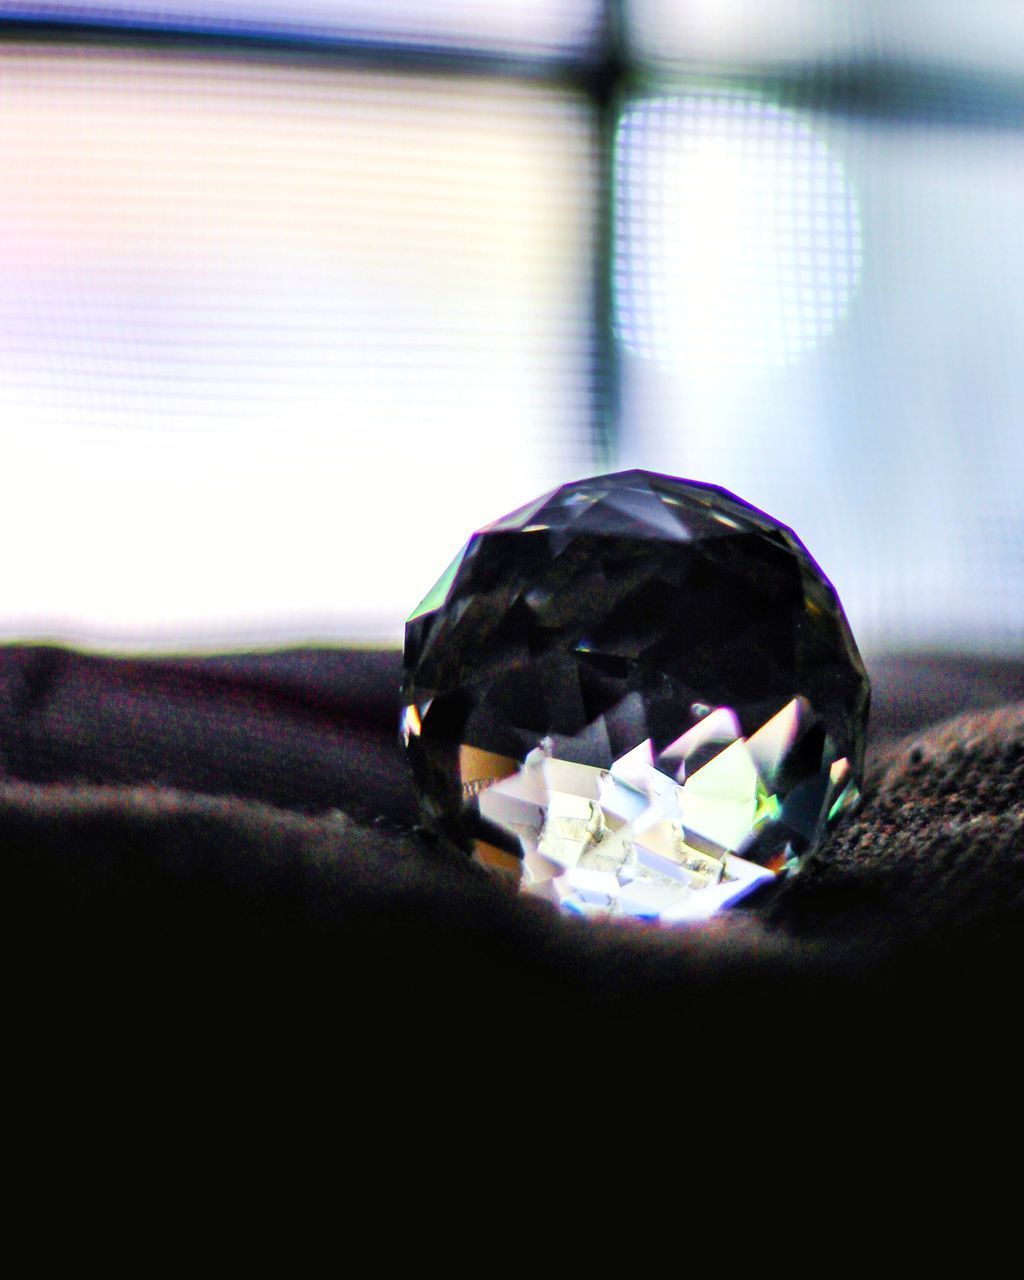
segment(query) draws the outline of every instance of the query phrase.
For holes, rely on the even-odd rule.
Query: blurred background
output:
[[[403,620],[473,529],[560,482],[633,465],[722,484],[792,525],[835,582],[863,649],[1022,653],[1024,629],[1024,10],[1018,0],[623,0],[127,0],[122,3],[0,3],[0,636],[116,649],[202,649],[283,643],[400,643]]]

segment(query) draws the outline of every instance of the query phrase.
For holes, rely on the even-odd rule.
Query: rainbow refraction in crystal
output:
[[[516,874],[522,887],[580,915],[639,917],[666,923],[703,918],[800,865],[833,821],[858,801],[869,698],[868,679],[834,589],[792,531],[721,488],[631,470],[564,486],[476,533],[407,622],[402,726],[427,826],[483,863]]]

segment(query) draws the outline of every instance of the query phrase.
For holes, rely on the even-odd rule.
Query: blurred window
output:
[[[1019,0],[979,0],[974,5],[952,0],[801,0],[632,0],[628,7],[634,49],[640,58],[670,66],[742,72],[785,69],[802,71],[812,65],[834,69],[865,62],[911,69],[976,72],[986,77],[1024,72],[1024,18]]]
[[[564,55],[593,47],[600,26],[601,0],[172,0],[108,0],[104,4],[62,0],[40,3],[16,0],[0,5],[0,14],[34,19],[85,22],[138,29],[169,30],[387,42],[414,48],[471,50],[538,56]]]
[[[793,525],[835,581],[866,649],[1024,647],[1024,361],[1024,8],[1016,1],[746,0],[117,0],[0,6],[0,190],[0,431],[6,464],[1,530],[15,551],[0,606],[0,635],[62,636],[94,644],[246,644],[265,640],[399,639],[402,620],[473,527],[559,483],[608,466],[641,466],[723,484]]]
[[[625,106],[617,137],[616,329],[622,353],[621,458],[627,463],[718,482],[791,523],[834,579],[858,636],[871,649],[920,645],[1014,649],[1024,638],[1024,430],[1024,130],[943,120],[887,120],[850,111],[792,109],[765,91],[732,89],[637,97]]]
[[[60,635],[114,644],[318,636],[396,637],[403,618],[474,525],[590,465],[593,135],[586,104],[568,92],[484,78],[383,74],[222,58],[16,45],[0,53],[0,438],[3,444],[4,633]]]

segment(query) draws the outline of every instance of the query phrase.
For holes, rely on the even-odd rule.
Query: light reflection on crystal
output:
[[[400,733],[403,743],[407,747],[411,736],[419,736],[422,729],[422,724],[419,712],[415,705],[409,705],[403,709],[400,721]]]
[[[604,769],[554,758],[548,741],[529,753],[521,770],[480,790],[478,805],[483,818],[518,837],[522,851],[522,888],[581,915],[628,915],[665,921],[703,919],[775,877],[776,869],[745,858],[743,853],[766,827],[780,820],[784,809],[775,790],[780,772],[809,715],[805,701],[795,698],[748,739],[743,738],[735,711],[725,707],[714,709],[657,757],[648,739]],[[822,798],[830,818],[845,808],[851,765],[844,758],[822,768],[829,785]],[[776,860],[779,869],[788,865],[794,855],[788,846]]]

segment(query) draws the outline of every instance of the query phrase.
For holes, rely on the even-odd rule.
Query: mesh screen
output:
[[[118,643],[250,640],[264,636],[399,636],[403,618],[474,526],[591,464],[592,140],[588,108],[571,95],[484,79],[378,75],[157,53],[67,52],[13,45],[0,54],[0,443],[4,458],[0,533],[7,548],[0,631]]]
[[[758,94],[728,88],[636,99],[623,112],[617,139],[616,329],[623,357],[624,419],[622,461],[723,484],[793,525],[835,580],[857,634],[871,648],[919,645],[1018,648],[1024,639],[1024,507],[1019,496],[1024,464],[1024,307],[1024,133],[1005,128],[895,122],[791,109]]]

